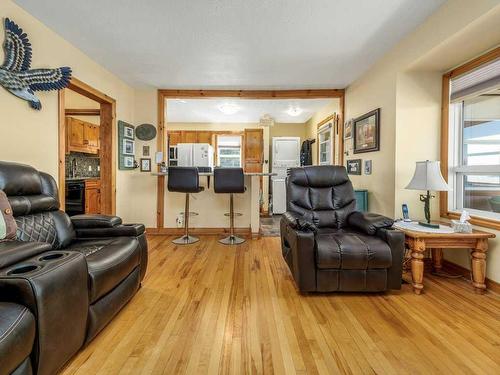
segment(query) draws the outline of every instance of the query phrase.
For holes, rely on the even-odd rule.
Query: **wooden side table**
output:
[[[474,290],[478,293],[483,293],[486,289],[485,281],[486,261],[486,253],[488,249],[488,239],[496,236],[492,233],[475,230],[471,233],[431,233],[399,228],[397,228],[405,233],[405,241],[411,251],[411,261],[412,283],[413,289],[416,294],[421,294],[423,289],[424,257],[424,252],[429,248],[432,253],[433,265],[436,270],[442,269],[442,248],[459,249],[467,248],[471,249],[471,266]]]

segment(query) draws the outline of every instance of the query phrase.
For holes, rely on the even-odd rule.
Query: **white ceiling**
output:
[[[405,35],[421,23],[446,0],[213,0],[93,0],[79,1],[57,0],[13,0],[18,4],[95,60],[135,87],[190,88],[344,88],[358,77]],[[30,25],[21,25],[28,33]]]
[[[338,99],[313,99],[291,100],[257,100],[229,99],[221,98],[219,99],[191,99],[181,100],[175,99],[167,100],[167,120],[170,122],[193,122],[197,123],[201,122],[216,123],[258,123],[261,117],[266,114],[270,115],[276,122],[285,123],[303,123],[310,119],[313,114]],[[225,114],[218,108],[225,104],[236,105],[240,109],[234,114]],[[302,112],[297,116],[291,116],[285,112],[290,108],[299,108]]]

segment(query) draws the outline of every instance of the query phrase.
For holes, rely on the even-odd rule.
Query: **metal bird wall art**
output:
[[[71,69],[68,67],[62,67],[54,69],[31,69],[32,47],[27,35],[16,23],[7,18],[4,20],[5,38],[3,46],[4,52],[4,61],[0,68],[0,84],[9,92],[18,97],[27,101],[33,109],[39,110],[43,107],[39,98],[35,95],[35,91],[44,91],[59,90],[67,87],[71,79]]]

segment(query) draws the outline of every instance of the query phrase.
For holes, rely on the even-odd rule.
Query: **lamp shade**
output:
[[[416,163],[416,167],[414,175],[411,181],[406,187],[406,189],[415,190],[442,191],[446,191],[450,190],[448,185],[442,176],[440,170],[440,161],[421,161]]]

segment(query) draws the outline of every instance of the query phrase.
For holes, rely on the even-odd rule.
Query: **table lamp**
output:
[[[432,228],[439,228],[439,224],[432,224],[430,218],[430,199],[434,197],[430,193],[430,191],[446,191],[450,190],[440,171],[440,161],[431,161],[427,160],[425,161],[416,162],[416,167],[414,175],[412,179],[405,189],[414,190],[422,190],[426,191],[426,194],[420,194],[420,201],[424,202],[424,211],[426,222],[420,221],[419,225]]]

